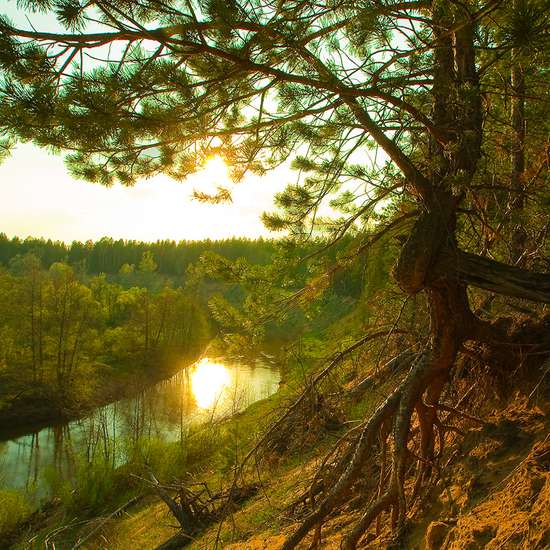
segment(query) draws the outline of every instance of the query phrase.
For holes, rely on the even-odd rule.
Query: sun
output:
[[[231,185],[231,180],[228,166],[222,157],[218,155],[213,155],[206,159],[199,170],[189,176],[188,181],[193,185],[193,195],[195,199],[198,195],[215,196],[222,189],[228,189]]]
[[[224,160],[218,155],[214,155],[206,160],[202,168],[197,174],[201,180],[209,183],[213,183],[217,185],[225,185],[230,181],[228,167]]]

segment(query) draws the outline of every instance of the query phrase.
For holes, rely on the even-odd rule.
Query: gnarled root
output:
[[[365,426],[356,444],[351,458],[347,462],[347,453],[344,457],[347,463],[340,477],[315,510],[309,514],[295,532],[287,538],[283,546],[283,550],[289,550],[294,548],[314,526],[321,523],[341,502],[346,493],[356,479],[363,465],[366,456],[373,444],[381,424],[394,413],[399,402],[400,394],[399,388],[391,394],[372,416]]]
[[[424,394],[439,394],[446,368],[442,370],[441,357],[434,357],[432,353],[425,353],[415,363],[404,380],[378,408],[366,423],[351,452],[344,453],[336,467],[340,467],[342,473],[315,509],[303,519],[302,523],[287,539],[282,548],[288,550],[295,548],[310,530],[319,525],[343,503],[353,484],[357,481],[370,457],[374,456],[374,448],[379,432],[387,434],[387,426],[391,426],[393,441],[391,460],[391,472],[389,476],[388,487],[378,495],[348,535],[343,547],[349,549],[354,548],[361,537],[379,515],[391,507],[397,531],[403,526],[406,517],[407,507],[405,491],[405,480],[410,454],[408,447],[411,431],[411,419]],[[434,445],[424,443],[420,448],[429,453]],[[428,407],[431,416],[433,408]],[[434,439],[432,428],[430,438]],[[381,477],[385,473],[381,468]],[[386,434],[381,439],[385,442]],[[426,461],[430,460],[426,457],[422,457]]]
[[[455,407],[439,403],[451,373],[458,351],[464,340],[474,340],[473,334],[450,330],[442,324],[439,330],[435,318],[436,336],[433,340],[434,349],[419,356],[413,363],[409,372],[397,387],[361,426],[359,435],[348,438],[351,442],[335,461],[333,451],[328,483],[318,482],[322,475],[317,474],[315,495],[317,503],[314,509],[302,519],[301,525],[287,538],[282,548],[288,550],[295,548],[312,529],[316,528],[316,539],[320,538],[320,526],[348,502],[351,492],[368,472],[372,497],[367,503],[363,513],[342,542],[342,549],[353,550],[373,523],[377,523],[376,535],[380,533],[380,517],[390,511],[393,531],[398,536],[403,532],[407,516],[414,502],[439,473],[439,461],[443,455],[447,434],[452,431],[460,433],[459,429],[449,423],[449,415],[459,414],[471,422],[484,423],[481,419],[460,411]],[[443,312],[450,303],[439,300],[440,296],[434,296],[434,303],[441,303]],[[389,464],[385,465],[388,452]],[[373,475],[378,470],[377,478]]]

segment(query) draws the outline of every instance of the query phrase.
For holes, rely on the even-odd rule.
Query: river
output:
[[[97,409],[87,417],[66,423],[55,425],[0,443],[0,488],[25,492],[35,504],[48,498],[52,484],[70,480],[74,472],[76,460],[84,458],[89,461],[99,454],[109,455],[116,464],[125,462],[125,451],[131,443],[144,439],[154,439],[168,442],[182,439],[190,426],[223,418],[243,410],[252,403],[269,396],[277,391],[281,374],[267,357],[243,360],[220,358],[204,358],[170,378],[157,383],[134,397],[117,401]]]

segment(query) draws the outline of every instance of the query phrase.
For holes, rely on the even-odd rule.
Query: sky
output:
[[[28,236],[41,237],[64,241],[96,239],[106,236],[117,238],[153,241],[160,239],[189,240],[208,238],[214,239],[236,236],[256,237],[270,235],[260,220],[261,212],[272,210],[273,194],[282,189],[293,176],[287,169],[281,168],[262,177],[250,176],[234,186],[228,182],[225,166],[220,158],[210,161],[203,170],[180,183],[162,175],[139,182],[133,187],[125,187],[117,184],[109,188],[71,178],[61,158],[31,144],[21,144],[0,166],[0,232],[24,238]],[[218,183],[232,189],[233,202],[217,205],[200,203],[191,197],[194,188],[213,193]]]
[[[98,239],[104,236],[150,241],[161,239],[188,240],[237,236],[257,237],[270,235],[260,220],[262,212],[272,210],[273,194],[283,189],[293,178],[293,174],[284,166],[262,177],[249,176],[241,183],[234,186],[230,184],[221,161],[211,163],[202,171],[179,183],[165,176],[159,176],[140,182],[129,188],[118,184],[110,188],[73,179],[65,168],[62,156],[55,156],[29,143],[18,145],[12,155],[0,165],[0,231],[11,237],[41,237],[64,241]],[[193,188],[212,193],[218,184],[232,189],[233,202],[219,205],[204,204],[192,199]],[[6,14],[19,26],[29,27],[13,0],[0,0],[0,13]],[[43,15],[35,14],[32,18],[52,30],[52,22]]]

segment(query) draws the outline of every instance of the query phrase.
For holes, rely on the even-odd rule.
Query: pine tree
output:
[[[495,252],[490,258],[477,235],[494,229],[490,200],[480,200],[498,172],[486,154],[497,139],[493,129],[509,85],[499,81],[498,63],[512,51],[512,69],[518,76],[518,33],[501,32],[510,12],[499,0],[452,2],[444,0],[401,2],[382,0],[189,0],[93,0],[89,2],[58,0],[27,0],[21,4],[27,12],[40,11],[55,15],[65,31],[55,32],[18,28],[3,17],[0,24],[0,60],[2,71],[0,126],[9,140],[23,140],[70,153],[66,163],[74,176],[108,185],[117,180],[125,184],[161,172],[182,180],[212,154],[223,156],[237,182],[250,170],[260,174],[290,159],[301,177],[277,197],[278,212],[264,217],[271,229],[286,229],[298,239],[323,230],[333,244],[349,232],[356,235],[355,257],[386,235],[400,233],[404,240],[392,274],[405,295],[425,294],[430,308],[429,346],[416,359],[404,379],[365,423],[352,451],[343,454],[334,483],[323,489],[311,511],[282,547],[293,548],[341,504],[377,445],[393,437],[390,474],[381,473],[380,491],[348,534],[344,547],[350,550],[381,513],[392,508],[396,532],[402,531],[413,494],[407,489],[408,440],[416,438],[418,458],[416,488],[430,476],[437,443],[438,405],[443,389],[452,382],[453,365],[464,344],[514,343],[518,353],[541,339],[541,331],[518,337],[473,313],[467,288],[478,288],[508,297],[550,303],[550,276],[503,263],[509,256]],[[538,77],[548,74],[549,54],[545,17],[550,8],[546,0],[522,1],[529,5],[527,43],[520,47],[537,55]],[[529,95],[529,78],[519,87],[514,79],[515,104]],[[548,218],[541,208],[531,222],[542,234]],[[515,126],[513,144],[501,143],[510,159],[522,137]],[[518,191],[516,174],[497,185],[512,194]],[[328,203],[342,214],[337,220],[320,216]],[[533,176],[536,188],[549,174],[545,164]],[[534,86],[534,102],[541,106],[549,93]],[[418,414],[420,431],[411,432],[412,413]],[[215,202],[231,197],[227,189],[210,198]]]

